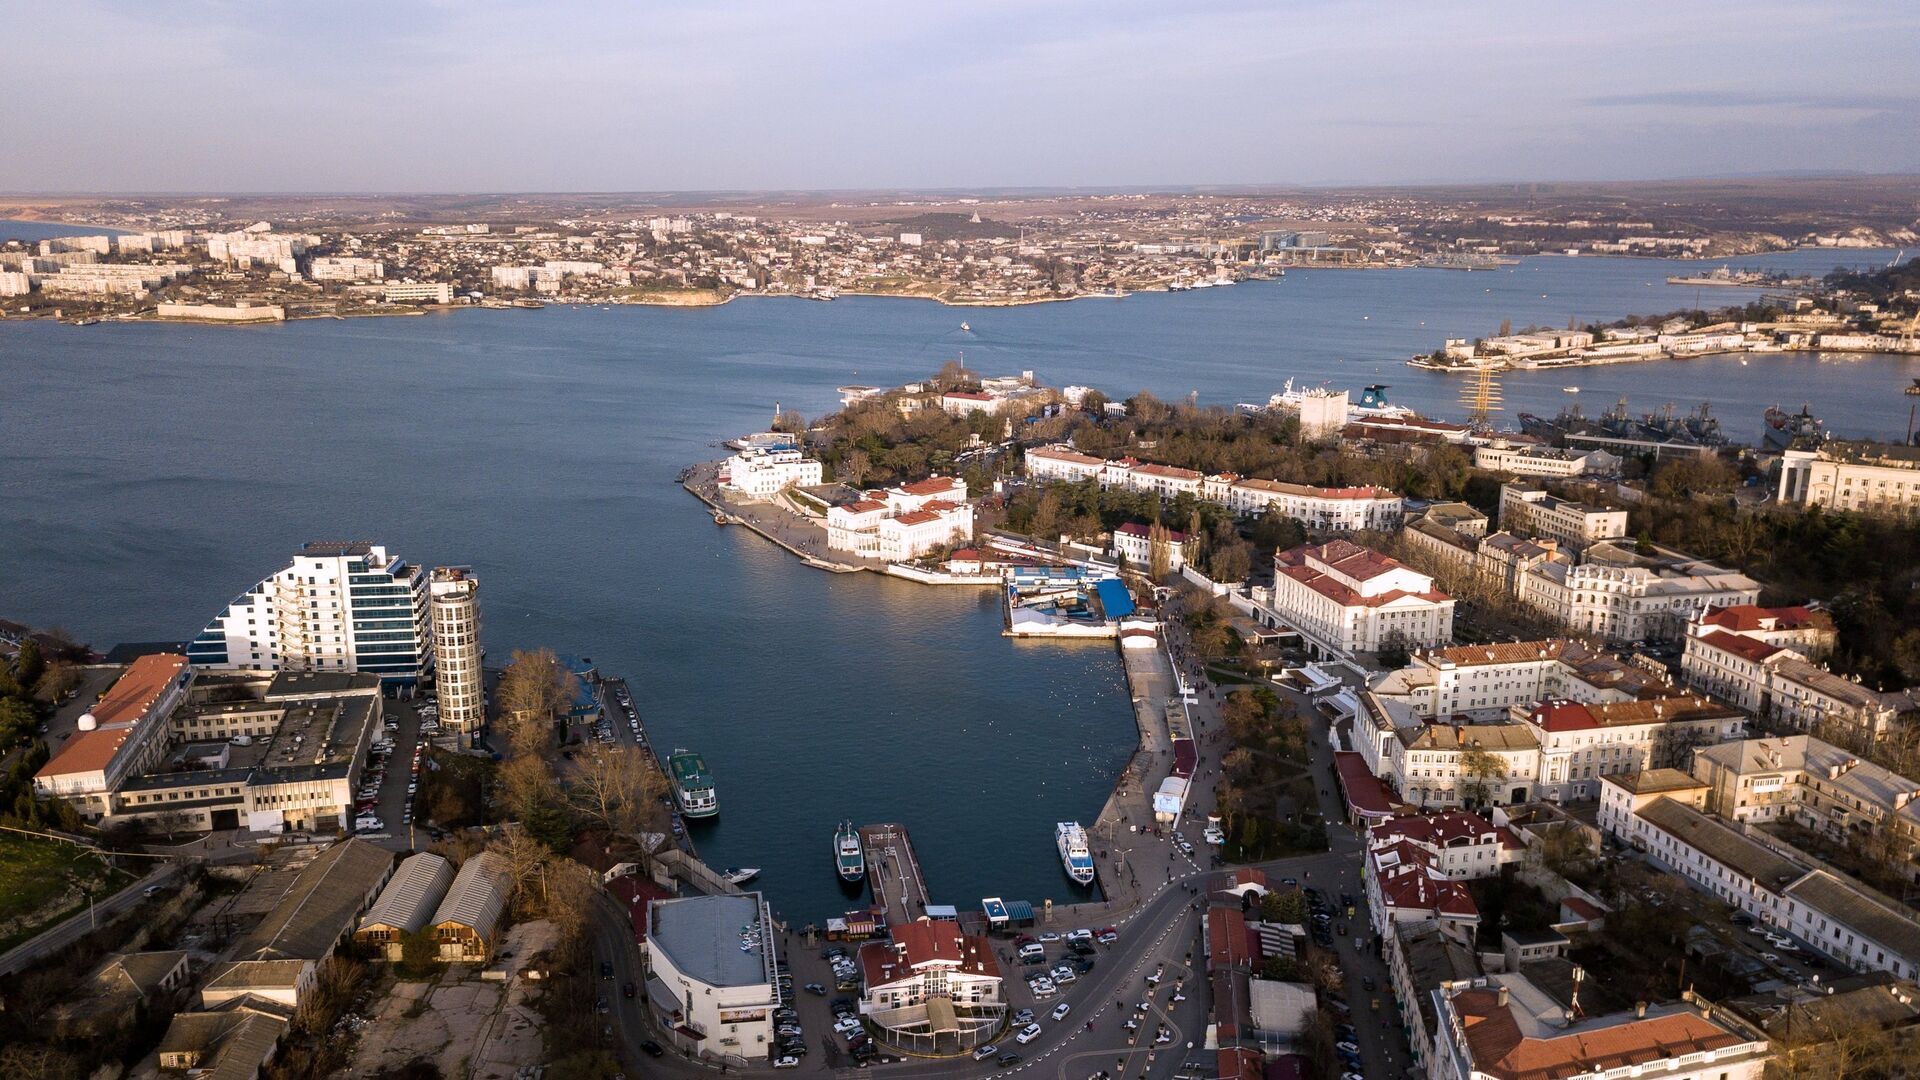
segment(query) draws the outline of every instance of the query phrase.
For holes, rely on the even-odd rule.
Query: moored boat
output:
[[[715,785],[702,757],[696,752],[676,747],[668,761],[668,768],[682,814],[689,818],[702,818],[714,816],[718,813],[717,794]]]
[[[724,870],[721,876],[728,883],[737,886],[742,885],[756,878],[761,872],[759,868],[731,868]]]
[[[1060,822],[1056,828],[1056,842],[1064,867],[1071,878],[1076,882],[1083,885],[1092,884],[1095,874],[1095,867],[1084,829],[1076,822]]]
[[[865,875],[864,856],[857,831],[850,820],[837,827],[834,840],[834,852],[838,873],[843,881],[854,882],[861,880]]]

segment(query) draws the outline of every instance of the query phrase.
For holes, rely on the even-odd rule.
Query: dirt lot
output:
[[[505,963],[514,975],[505,981],[484,980],[478,967],[451,964],[429,981],[389,983],[390,990],[376,1002],[359,1031],[359,1042],[345,1078],[363,1078],[416,1061],[432,1061],[445,1076],[473,1077],[477,1080],[511,1080],[517,1069],[544,1060],[544,1046],[531,999],[543,991],[541,982],[519,978],[519,965],[528,957],[552,944],[554,933],[550,923],[534,922],[511,927],[501,948],[514,956]]]

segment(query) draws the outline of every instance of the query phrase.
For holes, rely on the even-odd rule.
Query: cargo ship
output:
[[[858,833],[850,820],[841,824],[836,831],[834,841],[834,851],[838,874],[844,882],[859,882],[865,875],[864,857]]]
[[[1071,878],[1080,885],[1090,885],[1094,880],[1095,868],[1085,832],[1081,825],[1075,822],[1060,822],[1056,828],[1056,842],[1064,867]]]
[[[718,806],[715,785],[702,757],[698,753],[677,747],[667,761],[681,813],[687,818],[703,818],[718,815]]]

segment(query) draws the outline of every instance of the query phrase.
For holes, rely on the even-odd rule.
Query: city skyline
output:
[[[11,192],[188,191],[593,191],[1417,184],[1517,180],[1629,180],[1817,171],[1883,173],[1920,170],[1920,141],[1897,137],[1920,100],[1920,78],[1904,60],[1920,48],[1920,13],[1852,3],[1820,10],[1763,2],[1730,26],[1719,12],[1632,4],[1572,12],[1493,3],[1435,12],[1338,2],[1275,10],[1223,2],[1164,12],[1146,5],[977,6],[906,11],[859,3],[761,11],[741,4],[634,11],[585,4],[531,15],[515,5],[398,5],[346,19],[283,7],[268,14],[213,3],[161,12],[113,2],[39,11],[12,27],[20,54],[90,58],[88,79],[23,80],[8,107],[15,150],[0,166],[0,189]]]

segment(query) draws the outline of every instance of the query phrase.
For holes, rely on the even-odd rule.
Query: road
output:
[[[1011,1010],[1032,1006],[1044,1031],[1025,1047],[1004,1036],[999,1045],[1020,1057],[1018,1065],[998,1070],[966,1058],[873,1065],[871,1073],[951,1077],[1022,1073],[1080,1080],[1102,1069],[1117,1080],[1170,1078],[1189,1055],[1187,1042],[1202,1046],[1211,1003],[1205,974],[1186,965],[1200,963],[1200,902],[1195,894],[1219,873],[1182,854],[1168,836],[1118,831],[1103,846],[1123,853],[1133,905],[1123,914],[1103,914],[1097,904],[1081,911],[1057,909],[1042,931],[1116,925],[1120,940],[1098,952],[1094,969],[1045,1002],[1034,1002],[1008,947],[1006,996]],[[1373,943],[1361,875],[1362,838],[1344,822],[1324,721],[1305,697],[1281,690],[1316,727],[1310,765],[1329,837],[1330,851],[1258,864],[1277,888],[1288,876],[1328,892],[1332,901],[1349,892],[1356,900],[1346,936],[1335,936],[1333,951],[1341,966],[1367,1077],[1401,1076],[1410,1060],[1391,979]],[[617,975],[608,988],[624,1059],[642,1076],[700,1076],[713,1070],[676,1056],[654,1059],[639,1052],[640,1043],[652,1037],[643,996],[628,1001],[617,994],[620,983],[641,978],[639,952],[623,912],[609,899],[594,924],[594,971],[603,959],[613,962]],[[1176,610],[1168,612],[1168,642],[1183,675],[1198,691],[1191,713],[1200,753],[1199,769],[1181,829],[1197,844],[1224,749],[1217,695],[1190,654]],[[829,998],[800,993],[795,1004],[811,1048],[795,1075],[837,1073],[851,1065],[832,1034]],[[1122,1025],[1146,994],[1145,976],[1164,963],[1168,974],[1152,1000],[1147,1035],[1164,1022],[1176,1037],[1160,1050],[1133,1045]],[[790,963],[796,988],[813,981],[832,985],[818,947],[785,934],[780,955]],[[1055,1025],[1047,1015],[1060,1001],[1071,1005],[1070,1017]],[[1174,981],[1186,975],[1183,1001],[1172,1002]],[[1369,977],[1378,989],[1361,989]]]
[[[169,862],[158,865],[143,878],[111,896],[95,903],[91,911],[82,911],[0,956],[0,975],[10,974],[76,941],[89,932],[100,922],[141,902],[146,888],[167,883],[178,873],[178,865]]]

